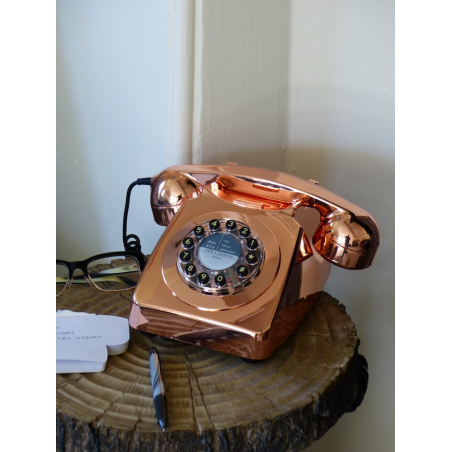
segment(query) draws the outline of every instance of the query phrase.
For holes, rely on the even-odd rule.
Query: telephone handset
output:
[[[228,164],[220,166],[206,165],[172,166],[152,179],[151,205],[156,223],[167,227],[156,246],[136,288],[129,320],[131,326],[142,331],[198,345],[254,360],[264,359],[273,354],[302,321],[323,289],[329,274],[331,264],[350,269],[364,269],[371,265],[379,245],[379,229],[371,215],[357,206],[313,183],[276,171]],[[311,239],[307,234],[304,219],[306,210],[318,210],[321,219]]]

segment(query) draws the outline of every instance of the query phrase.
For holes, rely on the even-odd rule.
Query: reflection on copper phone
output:
[[[375,220],[366,211],[312,182],[275,171],[229,164],[223,166],[201,165],[172,166],[152,179],[151,204],[155,221],[166,228],[155,248],[136,288],[129,321],[132,327],[145,332],[201,346],[253,360],[266,359],[278,349],[305,317],[323,289],[333,264],[346,269],[365,269],[371,265],[379,244],[379,231]],[[309,218],[312,223],[312,212],[315,216],[316,227],[309,231]]]

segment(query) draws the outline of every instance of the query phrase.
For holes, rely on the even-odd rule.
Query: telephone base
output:
[[[262,360],[271,356],[287,339],[293,333],[309,312],[322,292],[317,292],[294,303],[289,306],[279,310],[275,317],[271,327],[260,341],[246,334],[182,316],[149,308],[143,308],[133,303],[129,320],[131,326],[140,331],[200,346],[251,360]]]

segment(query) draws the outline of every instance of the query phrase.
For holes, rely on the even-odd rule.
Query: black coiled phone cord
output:
[[[141,245],[139,237],[135,234],[131,234],[127,235],[127,220],[132,189],[137,185],[143,185],[152,186],[152,178],[148,177],[138,179],[132,183],[130,185],[127,191],[126,198],[123,220],[123,242],[125,251],[141,251]]]

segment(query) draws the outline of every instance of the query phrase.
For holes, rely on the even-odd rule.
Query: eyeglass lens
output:
[[[135,287],[141,275],[141,272],[139,264],[136,258],[131,256],[122,256],[115,259],[114,257],[100,259],[92,262],[88,266],[88,273],[93,283],[98,289],[107,291],[124,290]]]

